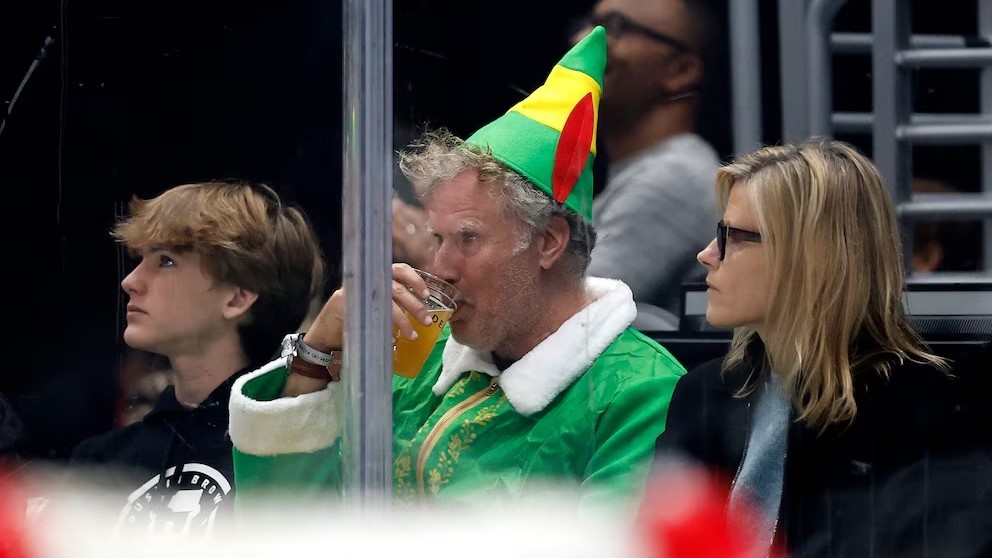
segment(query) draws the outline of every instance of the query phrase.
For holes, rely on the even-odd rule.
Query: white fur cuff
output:
[[[340,424],[335,403],[339,383],[330,383],[324,390],[294,397],[279,398],[271,401],[257,401],[245,395],[244,390],[246,383],[267,373],[279,373],[278,370],[285,367],[285,359],[280,358],[259,369],[238,379],[232,389],[230,404],[230,436],[235,447],[244,453],[261,456],[291,453],[310,453],[331,446],[340,435]]]

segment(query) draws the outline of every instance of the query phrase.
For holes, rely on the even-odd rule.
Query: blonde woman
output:
[[[914,556],[922,550],[946,550],[940,535],[949,515],[929,514],[940,456],[955,455],[963,447],[966,422],[955,399],[960,395],[944,360],[928,349],[909,325],[903,307],[904,269],[893,205],[878,169],[854,148],[837,140],[813,139],[802,144],[767,147],[741,157],[718,170],[716,185],[721,215],[715,239],[696,256],[707,271],[708,323],[735,330],[728,356],[688,372],[675,389],[665,432],[658,440],[656,464],[686,459],[709,467],[727,482],[729,519],[742,523],[761,543],[757,556],[783,549],[789,556]]]

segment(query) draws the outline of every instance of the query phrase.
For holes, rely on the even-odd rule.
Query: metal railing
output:
[[[951,48],[915,48],[911,46],[910,3],[896,0],[872,0],[874,109],[873,148],[875,161],[889,181],[902,222],[906,224],[914,219],[973,216],[985,218],[983,266],[987,272],[992,266],[992,185],[992,108],[984,100],[979,115],[959,115],[943,118],[934,115],[929,122],[913,121],[910,93],[912,72],[919,68],[946,67],[963,68],[980,68],[983,74],[980,99],[992,95],[987,76],[992,70],[992,48],[985,47]],[[913,195],[910,176],[911,148],[913,144],[957,144],[978,143],[983,146],[981,192],[974,194],[946,195],[936,200]],[[992,0],[978,0],[979,31],[984,37],[992,36]],[[909,247],[911,228],[904,225],[904,236]],[[907,263],[912,254],[907,249]]]
[[[362,512],[378,512],[388,506],[392,484],[392,411],[390,361],[386,357],[391,354],[391,207],[393,167],[392,146],[392,0],[345,0],[343,7],[343,124],[343,275],[344,285],[348,292],[347,303],[348,320],[345,341],[345,366],[348,373],[342,374],[346,394],[342,416],[345,424],[343,442],[345,500]]]
[[[729,16],[733,24],[730,30],[730,47],[731,63],[733,132],[734,148],[736,153],[746,153],[758,148],[762,140],[762,119],[760,27],[758,0],[736,0],[729,3]]]
[[[942,218],[967,219],[984,219],[983,269],[978,275],[986,277],[992,274],[992,0],[977,0],[978,36],[950,35],[913,35],[910,26],[911,2],[904,0],[872,0],[872,33],[836,33],[832,31],[834,17],[847,0],[806,0],[795,2],[779,2],[779,14],[783,139],[790,142],[800,141],[812,135],[832,135],[836,133],[872,133],[873,158],[886,178],[899,213],[904,246],[912,246],[912,222]],[[913,194],[911,169],[912,145],[981,144],[981,188],[977,194]],[[922,114],[912,112],[911,84],[913,72],[923,68],[974,68],[980,71],[980,112],[976,114]],[[831,74],[833,57],[835,53],[850,54],[871,54],[873,91],[873,108],[871,113],[833,112]],[[907,269],[913,251],[906,249]]]

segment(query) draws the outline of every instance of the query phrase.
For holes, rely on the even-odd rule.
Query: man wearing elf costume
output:
[[[648,472],[655,440],[664,429],[670,397],[684,369],[663,347],[628,326],[637,314],[630,290],[623,282],[584,275],[596,237],[591,225],[592,165],[606,51],[605,29],[598,26],[564,56],[537,91],[464,141],[442,130],[428,133],[400,158],[400,167],[421,193],[436,243],[430,271],[453,284],[461,292],[458,307],[418,376],[410,379],[393,376],[394,499],[398,502],[453,501],[484,496],[483,501],[524,495],[550,485],[576,487],[581,495],[637,496]],[[340,485],[339,387],[333,362],[326,370],[312,364],[334,359],[342,346],[345,294],[340,289],[331,296],[309,330],[291,344],[286,356],[240,379],[231,395],[231,435],[235,448],[236,481],[241,498],[269,489]],[[413,335],[405,310],[420,321],[427,318],[426,307],[416,293],[424,293],[425,284],[409,265],[393,265],[393,319],[403,336]]]

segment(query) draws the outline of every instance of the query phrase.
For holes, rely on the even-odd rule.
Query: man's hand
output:
[[[392,266],[393,280],[392,286],[393,304],[392,312],[393,322],[401,335],[409,339],[416,339],[416,333],[410,321],[410,316],[426,325],[430,325],[431,320],[425,300],[429,298],[430,292],[422,277],[409,265],[402,263],[394,263]]]
[[[399,334],[413,339],[414,331],[406,312],[426,325],[430,325],[430,318],[425,300],[429,297],[429,291],[423,279],[409,264],[395,263],[392,267],[392,296],[393,300],[392,311],[393,324],[399,329]],[[303,337],[304,342],[318,351],[329,352],[342,349],[345,318],[345,305],[346,301],[344,288],[335,291],[324,305]]]
[[[306,344],[321,352],[329,353],[333,350],[340,350],[343,345],[343,339],[345,308],[345,297],[344,288],[336,290],[324,305],[305,334],[303,339]]]
[[[415,338],[416,333],[410,321],[409,315],[427,325],[431,324],[431,320],[425,300],[429,297],[429,291],[422,277],[408,264],[392,264],[392,271],[392,318],[399,335],[410,339]],[[345,292],[342,288],[335,291],[324,305],[303,337],[304,343],[319,351],[328,353],[342,348],[345,319]],[[311,393],[323,389],[330,380],[330,375],[326,382],[291,373],[282,393],[283,397]]]
[[[343,345],[345,298],[343,289],[338,289],[332,294],[310,326],[304,336],[304,342],[318,351],[329,353],[334,350],[340,350]],[[329,372],[326,379],[317,379],[302,375],[290,373],[281,393],[281,397],[291,397],[323,390],[331,380]]]

